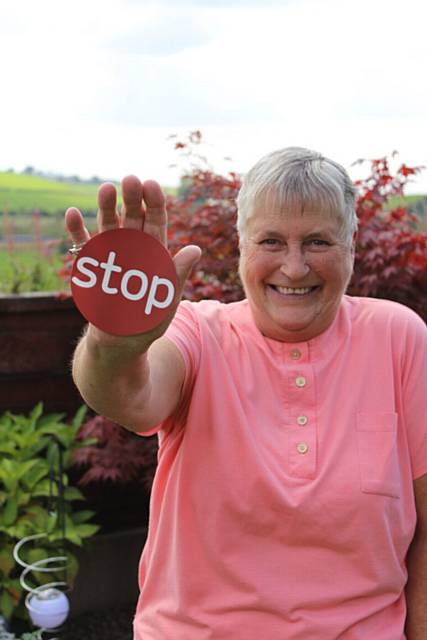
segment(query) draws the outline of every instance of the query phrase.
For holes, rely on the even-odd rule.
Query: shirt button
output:
[[[298,349],[293,349],[291,352],[291,358],[295,360],[298,360],[301,356],[301,351]]]
[[[298,425],[303,426],[307,424],[308,420],[307,416],[302,415],[297,417],[297,421]]]
[[[306,378],[302,376],[300,376],[296,378],[295,381],[297,387],[304,387],[306,384]]]
[[[308,450],[309,447],[308,446],[306,443],[299,443],[297,446],[297,451],[301,454],[305,454]]]

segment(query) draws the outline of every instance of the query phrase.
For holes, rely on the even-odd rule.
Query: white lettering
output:
[[[97,281],[97,277],[95,273],[85,267],[86,263],[95,267],[99,266],[99,262],[95,259],[88,256],[82,258],[77,259],[76,265],[76,269],[89,278],[89,280],[82,280],[74,275],[72,278],[72,282],[78,286],[84,288],[89,288],[94,287]]]
[[[145,314],[149,315],[151,313],[153,306],[157,308],[165,308],[169,306],[173,300],[175,292],[174,286],[170,280],[163,278],[161,278],[154,274],[148,297],[147,302],[145,309]],[[157,288],[161,286],[165,286],[168,290],[166,298],[162,301],[156,299]]]
[[[148,279],[145,273],[142,271],[134,269],[129,269],[123,276],[121,283],[121,291],[124,297],[130,300],[139,300],[144,297],[147,291],[148,285]],[[138,292],[134,294],[130,293],[128,289],[128,283],[131,277],[136,277],[140,278],[141,282],[140,288]]]
[[[100,263],[100,267],[104,269],[105,271],[101,287],[103,291],[107,294],[118,294],[118,289],[114,287],[110,287],[109,284],[112,272],[116,272],[120,273],[123,269],[119,266],[114,264],[114,261],[116,257],[116,252],[110,251],[107,262]]]
[[[150,286],[149,280],[145,272],[137,269],[129,269],[123,273],[120,284],[121,293],[127,299],[133,301],[141,300],[148,292],[146,305],[144,311],[145,315],[150,315],[154,308],[163,309],[168,307],[173,301],[175,294],[175,288],[172,282],[168,279],[154,275]],[[110,281],[113,273],[121,273],[124,269],[115,263],[116,255],[115,251],[110,251],[106,262],[100,262],[96,259],[88,256],[82,257],[77,259],[76,266],[77,270],[82,274],[87,277],[87,280],[81,279],[76,276],[72,276],[72,282],[76,285],[83,288],[91,288],[97,286],[97,274],[88,268],[88,265],[101,268],[105,271],[102,281],[101,288],[103,292],[109,295],[114,295],[118,294],[118,288],[110,286]],[[140,282],[139,290],[133,294],[129,289],[129,283],[132,278],[139,278]],[[158,298],[158,290],[162,287],[166,287],[166,296],[163,300]]]

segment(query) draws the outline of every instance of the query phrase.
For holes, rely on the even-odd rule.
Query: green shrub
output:
[[[0,254],[0,293],[9,294],[20,294],[28,292],[58,291],[64,289],[64,283],[58,275],[58,272],[62,265],[61,257],[58,252],[48,256],[32,251],[17,250],[11,253],[7,252]]]
[[[99,527],[89,522],[94,513],[88,510],[76,510],[73,503],[84,500],[82,493],[75,487],[70,485],[66,471],[72,464],[72,453],[76,448],[93,443],[93,440],[77,440],[77,434],[86,412],[86,407],[80,408],[70,425],[63,422],[64,414],[43,415],[43,404],[38,404],[28,417],[7,412],[0,417],[0,612],[7,620],[13,616],[26,617],[23,601],[25,595],[19,581],[19,576],[22,571],[13,558],[13,549],[18,540],[30,535],[45,533],[47,537],[37,541],[37,547],[31,548],[31,544],[24,546],[21,553],[25,561],[31,563],[54,555],[62,555],[62,549],[64,545],[68,559],[67,580],[71,584],[77,572],[77,560],[68,547],[81,546],[84,540],[96,533]],[[59,458],[59,443],[63,453],[63,470],[62,481],[64,488],[65,542],[58,521],[58,511],[52,508],[52,500],[57,501],[57,483],[51,481],[52,469],[57,474]],[[41,584],[63,578],[54,574],[43,574],[39,572],[31,575]]]

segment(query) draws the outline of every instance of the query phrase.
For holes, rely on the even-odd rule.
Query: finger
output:
[[[98,190],[98,209],[97,216],[98,230],[101,232],[112,229],[118,228],[120,225],[120,218],[117,211],[117,193],[115,185],[111,183],[103,183]]]
[[[159,240],[165,246],[167,246],[167,223],[166,200],[162,190],[159,184],[151,179],[142,183],[143,191],[143,197],[145,204],[145,212],[144,231]]]
[[[121,183],[123,204],[121,210],[122,226],[126,228],[142,230],[144,222],[145,208],[142,200],[143,198],[143,186],[140,180],[135,176],[129,175],[123,179]]]
[[[81,213],[77,208],[71,207],[65,213],[65,226],[72,240],[73,244],[81,244],[86,242],[90,239],[90,235],[84,223],[84,219]]]
[[[178,280],[177,293],[180,297],[186,281],[189,276],[191,271],[200,258],[202,253],[200,247],[193,245],[189,245],[184,247],[175,255],[174,260]]]

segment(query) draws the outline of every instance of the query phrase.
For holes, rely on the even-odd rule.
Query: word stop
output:
[[[153,329],[169,318],[176,297],[177,277],[174,263],[167,249],[156,239],[142,231],[130,229],[114,229],[97,234],[83,246],[74,263],[71,278],[71,288],[75,304],[86,319],[101,330],[114,335],[136,335]]]
[[[129,300],[136,301],[141,300],[147,293],[147,298],[144,310],[145,314],[149,315],[154,307],[161,309],[167,308],[174,299],[175,292],[175,288],[172,282],[168,279],[153,275],[151,285],[145,272],[138,269],[129,269],[124,272],[120,282],[120,290],[123,296]],[[76,260],[76,270],[88,278],[84,280],[76,276],[71,277],[73,284],[83,288],[91,289],[97,285],[98,279],[96,272],[90,269],[88,265],[105,271],[102,277],[101,288],[106,295],[118,295],[118,288],[110,286],[111,277],[113,273],[123,273],[122,267],[115,263],[117,255],[115,251],[109,251],[107,262],[100,262],[94,258],[87,255]],[[139,283],[137,291],[133,293],[129,290],[129,284],[132,279]],[[163,299],[159,299],[158,295],[163,295]],[[166,297],[164,295],[166,288]]]

